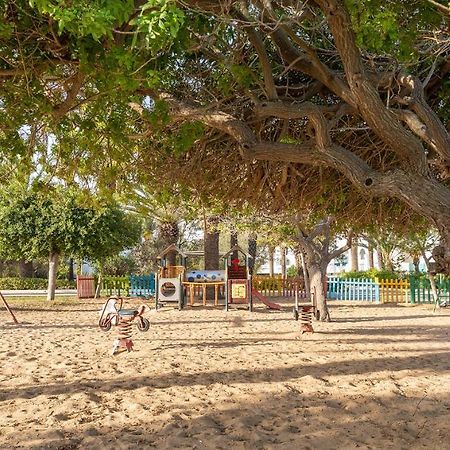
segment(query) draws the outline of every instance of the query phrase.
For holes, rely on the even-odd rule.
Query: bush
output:
[[[293,278],[299,276],[298,272],[297,271],[297,267],[294,265],[292,265],[288,267],[287,272],[287,277],[289,277]]]
[[[48,284],[48,280],[44,278],[29,278],[9,277],[7,278],[0,278],[0,290],[28,290],[47,289]],[[76,288],[76,281],[60,280],[56,280],[56,289],[72,289]]]
[[[392,272],[385,270],[372,269],[365,271],[359,271],[347,272],[340,275],[341,278],[346,279],[376,279],[376,278],[381,280],[390,279],[397,279],[402,278],[402,275],[398,273]]]

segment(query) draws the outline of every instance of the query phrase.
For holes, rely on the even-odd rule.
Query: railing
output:
[[[431,287],[430,279],[418,279],[413,276],[409,278],[410,286],[410,301],[413,305],[417,303],[420,304],[425,303],[430,304],[434,303]],[[440,300],[450,297],[450,280],[443,277],[438,277],[440,278],[435,278],[436,286]]]
[[[112,295],[125,296],[143,296],[147,297],[155,295],[155,276],[153,273],[149,275],[112,276],[107,276],[103,278],[101,287],[103,295],[112,296]]]
[[[129,296],[130,292],[130,283],[129,276],[116,277],[112,276],[103,277],[101,286],[102,294],[109,296],[115,295],[122,296]]]
[[[343,279],[336,277],[328,277],[327,296],[328,300],[369,301],[379,303],[380,301],[380,286],[374,281],[370,279]]]
[[[189,300],[189,304],[193,306],[196,300],[202,300],[203,306],[207,306],[207,300],[214,300],[214,305],[218,306],[219,299],[223,299],[225,296],[225,283],[223,282],[202,283],[188,282],[183,282],[183,286],[185,291],[185,297]]]
[[[380,280],[378,281],[380,288],[380,299],[382,303],[388,303],[392,302],[399,303],[409,303],[409,292],[410,287],[409,284],[409,280],[403,279],[391,279],[389,280]]]
[[[303,280],[300,278],[291,278],[273,277],[256,275],[252,277],[253,289],[257,290],[263,295],[267,297],[294,297],[296,289],[298,292],[300,297],[305,297],[304,286]]]
[[[368,301],[382,303],[434,303],[430,282],[428,279],[417,279],[413,277],[406,279],[371,280],[369,279],[341,279],[337,277],[328,277],[327,299],[333,300]],[[450,279],[445,279],[441,277],[436,279],[436,284],[440,298],[450,298]]]
[[[434,302],[429,279],[417,279],[413,277],[406,279],[376,280],[366,279],[342,279],[338,277],[329,277],[327,281],[327,299],[332,300],[365,301],[377,303],[426,303],[430,304]],[[149,275],[134,275],[117,277],[107,276],[102,279],[102,295],[141,296],[153,296],[155,292],[155,277],[153,273]],[[295,297],[296,288],[300,298],[306,297],[302,278],[289,278],[261,276],[257,275],[252,278],[254,289],[260,291],[262,295],[269,297]],[[436,284],[440,298],[450,298],[450,279],[436,278]],[[201,285],[192,287],[192,291],[188,289],[189,295],[200,299],[204,299],[204,289]],[[222,298],[224,294],[222,286],[214,297]]]
[[[153,273],[149,275],[130,275],[129,280],[130,285],[129,290],[129,296],[143,296],[147,297],[155,295],[156,284],[155,280],[155,276]]]

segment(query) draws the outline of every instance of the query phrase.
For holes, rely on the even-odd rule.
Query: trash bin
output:
[[[95,294],[95,277],[91,276],[77,276],[77,294],[78,298],[94,298]]]

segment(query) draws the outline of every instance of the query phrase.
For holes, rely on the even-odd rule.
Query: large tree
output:
[[[201,0],[186,2],[165,0],[112,2],[51,0],[27,1],[3,1],[3,17],[0,29],[0,89],[2,121],[1,144],[11,154],[31,155],[28,160],[61,177],[73,172],[77,181],[98,177],[98,187],[118,188],[138,159],[148,174],[148,184],[166,181],[171,170],[177,178],[201,191],[236,199],[271,202],[274,208],[314,202],[318,205],[371,207],[374,197],[391,198],[427,217],[438,229],[446,246],[436,253],[441,270],[450,271],[450,192],[447,181],[450,167],[450,137],[443,123],[448,120],[449,88],[445,81],[449,71],[448,8],[436,1],[324,0],[275,2],[270,0],[237,2]],[[51,132],[53,145],[43,138]]]

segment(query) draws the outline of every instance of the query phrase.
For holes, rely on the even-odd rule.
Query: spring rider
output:
[[[114,342],[112,350],[112,355],[114,355],[123,349],[129,352],[133,349],[133,343],[131,339],[132,333],[132,323],[136,318],[137,322],[137,327],[139,331],[144,332],[148,331],[150,326],[149,320],[143,317],[144,312],[146,311],[147,307],[143,305],[136,309],[123,309],[123,299],[120,297],[114,296],[109,298],[104,305],[100,315],[99,324],[100,329],[104,331],[109,331],[113,325],[117,326],[118,333],[117,338]]]

